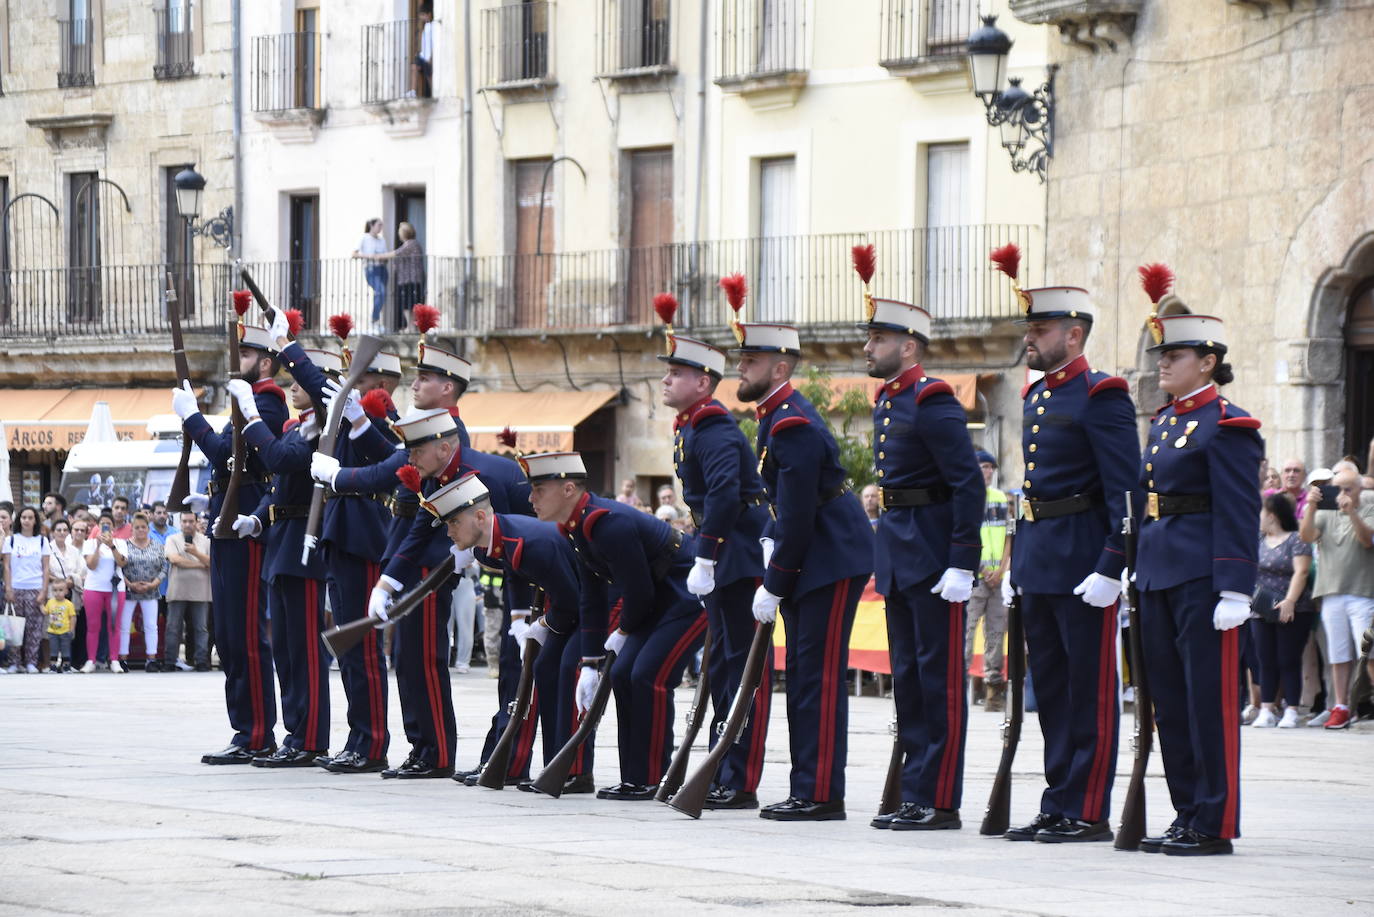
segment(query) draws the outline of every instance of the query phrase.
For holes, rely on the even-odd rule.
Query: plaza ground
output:
[[[1244,835],[1234,856],[1193,860],[1115,851],[1110,845],[1062,846],[1010,843],[977,834],[1000,747],[1001,716],[973,708],[968,739],[963,831],[895,834],[869,828],[889,756],[890,699],[852,698],[846,821],[814,824],[767,823],[752,812],[709,813],[695,822],[657,803],[612,803],[578,795],[555,800],[515,791],[459,787],[450,780],[405,782],[331,775],[321,771],[202,766],[198,758],[228,739],[220,673],[1,677],[0,773],[6,796],[0,823],[0,915],[97,914],[532,914],[643,915],[742,913],[829,914],[876,908],[920,913],[1098,915],[1366,915],[1374,912],[1374,848],[1367,828],[1374,794],[1374,725],[1334,734],[1312,729],[1245,731],[1242,754]],[[494,704],[495,683],[480,669],[453,679],[459,719],[459,766],[471,766]],[[1040,741],[1032,714],[1017,761],[1012,820],[1028,820],[1038,808]],[[760,798],[766,803],[786,797],[786,717],[778,695]],[[1159,831],[1171,816],[1156,754],[1149,790],[1150,828]],[[610,710],[598,751],[598,783],[616,782]],[[1126,741],[1119,762],[1113,813],[1118,813],[1131,760]],[[343,740],[343,696],[337,677],[333,679],[334,737]],[[392,763],[405,757],[404,738],[393,733]],[[398,734],[401,720],[392,682],[392,721]],[[679,717],[691,693],[678,690]]]

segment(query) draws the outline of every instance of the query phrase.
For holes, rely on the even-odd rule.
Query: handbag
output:
[[[1279,611],[1276,605],[1282,597],[1277,595],[1271,590],[1263,586],[1257,586],[1251,602],[1252,613],[1267,623],[1272,624],[1280,623],[1279,618]]]
[[[3,615],[0,615],[0,622],[3,626],[3,636],[7,643],[15,645],[22,645],[24,641],[26,618],[17,612],[12,604],[6,604]]]

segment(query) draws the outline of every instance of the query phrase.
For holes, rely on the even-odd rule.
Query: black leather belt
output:
[[[740,504],[742,509],[746,510],[751,507],[764,505],[766,499],[761,495],[752,496],[741,499]],[[702,522],[704,517],[694,509],[689,509],[690,514],[695,528],[700,528]]]
[[[414,518],[419,510],[418,504],[405,504],[392,501],[390,505],[391,514],[396,518]]]
[[[952,497],[952,489],[945,485],[938,485],[930,488],[908,489],[880,488],[881,505],[884,509],[898,507],[918,507],[948,502]]]
[[[652,576],[655,582],[662,580],[668,573],[684,541],[683,534],[674,528],[667,540],[658,553],[650,562]]]
[[[1056,500],[1047,500],[1027,499],[1022,502],[1022,515],[1025,520],[1032,522],[1075,514],[1087,511],[1098,505],[1100,499],[1099,495],[1076,494],[1070,497]]]
[[[1197,495],[1168,495],[1149,492],[1148,497],[1146,514],[1149,518],[1157,520],[1164,516],[1201,513],[1210,511],[1210,496],[1205,494]]]
[[[240,480],[240,486],[267,485],[271,484],[271,475],[244,475]],[[213,495],[222,490],[228,485],[227,479],[224,484],[220,484],[217,480],[212,479],[207,486],[207,491],[209,495]]]
[[[326,501],[341,498],[353,498],[373,501],[388,507],[392,498],[389,493],[381,492],[350,492],[340,493],[327,488],[325,497]]]
[[[273,523],[289,519],[308,518],[310,509],[309,505],[299,506],[289,506],[273,504],[269,506],[269,520]]]

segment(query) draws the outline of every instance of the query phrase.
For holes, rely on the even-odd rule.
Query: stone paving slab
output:
[[[587,915],[843,914],[871,908],[917,914],[1133,915],[1364,915],[1374,913],[1374,855],[1366,814],[1374,794],[1374,727],[1361,723],[1345,734],[1303,729],[1246,732],[1242,742],[1243,838],[1234,857],[1191,860],[1117,852],[1108,845],[1082,847],[1008,843],[976,833],[998,757],[1000,716],[971,710],[962,831],[894,834],[868,828],[888,761],[890,700],[852,698],[847,821],[794,826],[763,821],[752,812],[707,813],[697,822],[656,803],[611,803],[581,796],[553,800],[508,788],[498,793],[442,781],[401,782],[309,771],[200,766],[199,754],[223,746],[227,737],[220,674],[4,676],[0,682],[5,721],[0,747],[0,784],[8,790],[0,827],[0,915],[240,914],[267,910],[275,917],[364,914]],[[468,765],[477,752],[494,704],[495,683],[480,671],[453,678],[459,721],[459,764]],[[1038,727],[1030,715],[1018,758],[1013,795],[1014,820],[1033,816],[1040,791]],[[786,712],[777,703],[761,796],[766,803],[786,796]],[[1150,826],[1159,830],[1171,813],[1157,755],[1149,784]],[[598,752],[600,783],[615,782],[612,710]],[[334,679],[335,738],[342,740],[343,691]],[[1125,746],[1118,762],[1117,810],[1131,762]],[[404,757],[404,738],[393,736],[393,759]],[[391,723],[402,722],[393,689]],[[691,695],[681,690],[679,714]]]

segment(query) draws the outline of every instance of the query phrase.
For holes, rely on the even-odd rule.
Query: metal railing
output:
[[[321,45],[319,32],[289,32],[275,35],[255,36],[252,41],[252,110],[258,112],[321,108]]]
[[[718,84],[735,83],[749,79],[806,71],[806,0],[722,0],[721,15],[718,31]]]
[[[94,28],[92,19],[58,20],[60,53],[60,64],[58,74],[58,86],[62,88],[81,87],[94,85],[93,57]]]
[[[934,59],[961,58],[966,54],[967,39],[978,23],[978,5],[976,0],[882,0],[882,29],[880,64],[884,66],[901,66]]]
[[[362,26],[362,100],[366,105],[392,101],[408,96],[427,96],[426,87],[418,84],[414,68],[419,48],[420,22],[416,20],[400,20]]]
[[[166,333],[170,332],[163,303],[169,271],[178,294],[185,333],[222,333],[228,312],[232,270],[228,264],[198,264],[102,265],[86,268],[11,269],[0,274],[0,338],[112,337]]]
[[[153,11],[156,21],[157,50],[154,74],[156,79],[162,80],[183,78],[194,74],[192,33],[188,8],[165,6]]]
[[[548,0],[518,0],[482,11],[482,87],[490,88],[546,84],[553,81],[552,45],[554,4]]]
[[[598,74],[611,76],[666,69],[672,67],[671,23],[672,19],[672,0],[600,0],[598,39]]]

